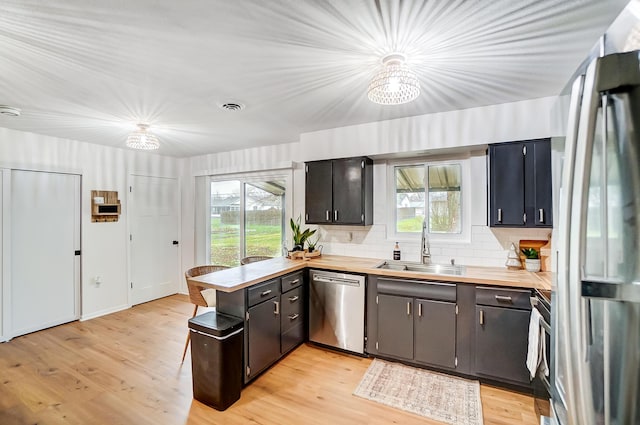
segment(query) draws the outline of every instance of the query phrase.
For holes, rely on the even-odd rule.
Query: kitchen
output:
[[[403,152],[424,155],[442,154],[466,157],[470,181],[478,183],[478,188],[470,191],[469,205],[479,206],[469,212],[469,237],[451,252],[444,244],[432,243],[433,262],[446,264],[453,257],[459,264],[503,266],[509,241],[545,238],[548,230],[491,231],[486,224],[486,162],[482,146],[488,143],[546,137],[555,134],[549,114],[556,100],[555,96],[570,77],[567,73],[556,91],[544,97],[533,95],[531,100],[499,100],[475,107],[403,117],[400,112],[387,112],[387,119],[342,126],[328,121],[321,126],[297,133],[291,142],[238,150],[242,145],[227,144],[218,153],[190,152],[179,143],[180,128],[167,128],[162,139],[174,148],[176,156],[150,155],[114,147],[116,141],[121,146],[129,129],[119,129],[120,137],[110,137],[111,146],[84,143],[76,140],[99,141],[101,137],[83,133],[86,123],[63,135],[52,130],[51,136],[41,136],[51,127],[60,127],[55,105],[51,102],[29,111],[24,105],[22,122],[2,117],[2,166],[68,172],[80,172],[83,178],[82,229],[82,270],[81,319],[86,320],[131,307],[128,266],[130,261],[127,244],[129,238],[127,197],[130,176],[137,173],[158,176],[179,177],[181,203],[183,207],[180,218],[180,273],[189,267],[207,261],[207,252],[197,252],[203,232],[189,230],[198,228],[199,201],[198,177],[279,170],[288,176],[288,208],[296,216],[304,211],[304,171],[301,164],[311,160],[369,155],[383,158],[374,165],[374,224],[369,228],[356,227],[322,228],[321,232],[325,253],[344,254],[355,252],[366,257],[389,258],[395,241],[387,239],[385,229],[388,225],[386,162]],[[88,190],[103,189],[118,191],[124,206],[120,222],[106,224],[92,223]],[[95,115],[84,107],[79,107],[72,112],[91,121],[90,127],[101,129],[105,133],[111,132],[109,117]],[[592,4],[589,12],[595,16],[608,11],[610,17],[587,44],[581,60],[616,14],[609,9],[625,6],[609,3],[604,12]],[[400,240],[404,260],[419,260],[419,238]],[[114,89],[114,84],[107,74],[102,81],[100,96]],[[149,87],[150,102],[157,101],[153,90],[170,81],[155,81],[157,87]],[[98,65],[81,55],[76,61],[86,60],[93,66],[103,66],[104,57],[97,55]],[[6,312],[3,308],[3,329],[8,333]],[[31,82],[39,81],[37,74],[28,73]],[[6,83],[6,92],[21,97]],[[364,95],[359,94],[356,102],[369,102]],[[322,110],[308,113],[317,118],[323,115]],[[221,120],[238,120],[230,115],[222,115]],[[287,88],[281,84],[276,87],[287,94]],[[29,129],[22,127],[28,118],[31,122]],[[187,123],[193,117],[180,117]],[[184,282],[180,281],[181,291],[185,292]],[[151,59],[140,52],[140,59]],[[57,95],[55,85],[48,85]],[[6,303],[6,284],[3,288]],[[219,139],[230,139],[227,134]]]

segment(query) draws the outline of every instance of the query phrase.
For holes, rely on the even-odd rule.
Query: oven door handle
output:
[[[548,334],[551,334],[551,327],[549,323],[543,318],[541,318],[540,323],[541,325]]]
[[[549,393],[551,393],[551,389],[549,380],[541,371],[540,373],[539,371],[538,376],[543,384],[543,385]]]

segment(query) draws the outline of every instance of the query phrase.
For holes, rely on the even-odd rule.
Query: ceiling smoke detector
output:
[[[10,117],[17,117],[21,115],[21,109],[4,105],[0,105],[0,115],[2,115]]]
[[[239,111],[244,109],[245,105],[241,103],[237,102],[226,102],[219,104],[219,107],[224,110],[231,111]]]

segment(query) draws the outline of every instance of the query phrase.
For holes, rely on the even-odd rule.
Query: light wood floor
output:
[[[189,355],[181,368],[180,359],[187,330],[186,321],[193,309],[186,296],[176,295],[93,320],[71,323],[17,338],[8,343],[0,344],[0,425],[46,424],[136,424],[172,425],[178,424],[431,424],[435,422],[353,396],[353,391],[372,360],[327,351],[308,345],[301,346],[243,390],[241,399],[225,412],[219,412],[192,399]],[[537,424],[531,397],[483,385],[481,391],[485,425]]]

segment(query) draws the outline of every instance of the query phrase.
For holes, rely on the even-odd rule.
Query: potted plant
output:
[[[300,214],[298,218],[295,222],[291,217],[290,224],[293,235],[293,243],[294,245],[292,251],[300,251],[304,250],[304,245],[308,238],[315,234],[316,230],[305,229],[303,232],[300,228],[301,220]]]
[[[310,253],[315,251],[316,246],[319,241],[320,237],[318,234],[314,241],[310,237],[307,241],[308,252]]]
[[[539,257],[539,252],[534,248],[526,248],[521,250],[525,257],[525,266],[527,271],[534,272],[539,272],[541,265]]]

